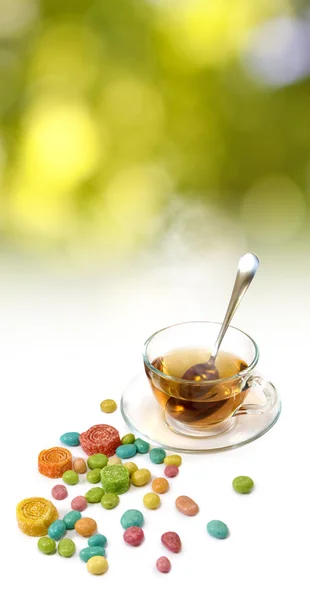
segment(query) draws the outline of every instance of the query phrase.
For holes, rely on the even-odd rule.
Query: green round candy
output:
[[[46,537],[41,537],[38,541],[38,549],[43,553],[49,555],[47,554],[52,554],[55,552],[56,548],[56,543],[53,538],[52,540],[50,537],[44,536]]]
[[[109,510],[115,508],[119,503],[119,498],[116,494],[112,493],[106,493],[108,494],[104,494],[101,498],[101,503],[104,508]]]
[[[166,453],[164,449],[162,448],[153,448],[150,452],[150,460],[155,464],[161,464],[163,463],[166,456]]]
[[[227,525],[223,522],[219,520],[211,520],[207,525],[207,530],[210,535],[218,539],[224,539],[228,537],[229,533],[229,531]]]
[[[144,520],[143,514],[138,510],[134,509],[128,509],[122,516],[120,521],[123,528],[126,529],[132,526],[141,527],[143,526]]]
[[[63,517],[63,520],[66,526],[67,531],[68,530],[73,530],[76,522],[82,518],[82,516],[81,512],[76,510],[72,510]]]
[[[254,486],[254,482],[250,477],[246,476],[239,476],[234,479],[232,483],[233,489],[237,492],[242,494],[246,494],[251,492]]]
[[[109,465],[101,470],[101,483],[105,493],[122,494],[128,491],[130,485],[130,481],[129,472],[127,468],[122,465]]]
[[[89,547],[89,546],[80,551],[79,555],[81,559],[85,562],[86,562],[91,558],[94,556],[105,556],[105,551],[103,547],[101,546],[93,546]]]
[[[130,433],[125,435],[122,438],[122,444],[133,444],[135,442],[135,438],[134,434]]]
[[[91,546],[102,546],[102,547],[106,546],[107,542],[107,540],[106,536],[103,535],[98,533],[99,534],[95,534],[88,539],[88,545]]]
[[[72,539],[66,538],[62,540],[61,540],[58,545],[58,552],[61,556],[66,557],[71,557],[75,552],[76,546],[75,548],[75,544]]]
[[[101,469],[106,466],[108,462],[108,458],[105,454],[101,453],[97,453],[97,454],[92,455],[87,459],[87,463],[90,469],[94,469],[98,468]]]
[[[73,470],[67,470],[69,471],[65,471],[62,477],[63,481],[68,484],[71,485],[76,485],[79,481],[79,477],[78,473]]]
[[[101,469],[99,468],[95,468],[87,473],[86,477],[88,482],[94,484],[99,483],[100,481]]]
[[[147,442],[146,442],[140,438],[137,438],[134,442],[137,448],[137,452],[141,454],[145,454],[148,453],[150,446],[151,445]]]
[[[85,497],[88,503],[99,503],[102,497],[105,493],[103,489],[100,487],[93,487],[85,493]]]

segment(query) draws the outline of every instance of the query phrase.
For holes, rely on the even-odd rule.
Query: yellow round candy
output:
[[[108,569],[108,563],[106,558],[101,556],[92,556],[87,562],[87,568],[90,573],[96,575],[101,575],[105,573]]]
[[[58,512],[55,506],[50,501],[40,497],[33,497],[22,500],[17,506],[16,511],[16,516],[19,528],[27,535],[37,537],[45,536],[48,532],[49,525],[59,518]]]
[[[107,464],[109,465],[113,465],[122,464],[122,462],[121,458],[120,458],[116,456],[112,456],[114,457],[110,457]]]
[[[143,468],[137,470],[133,473],[131,477],[131,481],[134,486],[140,487],[145,485],[150,482],[151,478],[151,472],[147,469]]]
[[[105,399],[107,400],[102,401],[100,405],[102,411],[106,413],[112,413],[116,411],[117,407],[117,405],[115,401],[110,399]]]
[[[158,495],[158,494],[150,492],[151,493],[147,493],[143,498],[143,503],[146,508],[151,509],[157,509],[160,505],[160,498]]]
[[[176,454],[174,455],[166,456],[164,459],[164,464],[167,465],[174,465],[178,467],[182,464],[182,457]]]
[[[133,473],[138,470],[138,469],[137,465],[133,462],[127,462],[122,466],[125,466],[129,472],[130,477],[132,477]]]

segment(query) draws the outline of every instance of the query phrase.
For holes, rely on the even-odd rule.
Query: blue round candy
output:
[[[100,546],[105,547],[107,543],[107,539],[106,536],[103,535],[98,533],[99,534],[95,534],[88,539],[88,544],[90,547],[95,546]]]
[[[67,531],[68,530],[73,530],[76,522],[82,518],[81,512],[76,510],[72,510],[63,517],[63,520],[66,526]]]
[[[64,445],[70,446],[72,447],[80,445],[80,441],[79,440],[80,434],[77,432],[68,432],[61,435],[60,440]]]
[[[134,443],[137,449],[138,453],[143,454],[144,454],[148,453],[150,446],[150,444],[140,438],[137,438]]]
[[[119,458],[123,459],[127,459],[132,457],[136,455],[137,451],[137,447],[134,443],[132,444],[125,444],[120,446],[116,448],[116,454]]]
[[[207,523],[207,530],[210,535],[218,539],[224,539],[228,537],[229,533],[229,531],[227,525],[223,522],[219,520],[213,520]]]
[[[150,460],[155,464],[159,464],[163,463],[166,456],[166,452],[165,451],[163,448],[153,448],[150,452]]]
[[[79,555],[81,559],[85,562],[86,562],[91,558],[94,556],[105,556],[105,551],[103,547],[101,546],[94,546],[90,547],[88,546],[80,551]]]
[[[49,526],[48,531],[48,536],[54,540],[58,540],[62,537],[63,537],[66,532],[66,526],[63,520],[57,519],[59,520],[56,520]]]
[[[126,529],[132,526],[142,527],[144,520],[143,514],[138,510],[134,509],[128,509],[122,516],[120,521],[123,528]]]

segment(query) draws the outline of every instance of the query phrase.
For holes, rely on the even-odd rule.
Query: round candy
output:
[[[138,468],[136,464],[132,462],[125,462],[123,466],[128,469],[130,478],[132,476],[134,472],[138,470]]]
[[[211,520],[207,525],[207,530],[210,535],[218,539],[225,539],[229,535],[229,531],[227,526],[224,522],[217,520]]]
[[[63,520],[66,526],[67,531],[68,530],[73,530],[75,526],[75,524],[82,516],[80,511],[76,510],[72,510],[63,517]]]
[[[81,458],[78,458],[74,460],[73,465],[73,469],[79,474],[84,474],[87,470],[87,466],[85,461]]]
[[[246,494],[251,492],[254,486],[254,482],[250,477],[246,476],[239,476],[235,478],[234,479],[232,483],[233,489],[237,492],[242,494]]]
[[[67,539],[63,539],[59,541],[58,548],[58,552],[61,556],[66,557],[70,557],[74,554],[76,549],[74,541],[68,538]]]
[[[169,455],[171,456],[166,456],[164,460],[165,465],[174,465],[178,467],[182,464],[182,460],[181,456],[177,455]]]
[[[100,424],[93,426],[85,432],[80,435],[80,443],[85,453],[89,456],[98,453],[104,454],[108,457],[113,456],[117,447],[121,444],[119,433],[115,428],[109,425]]]
[[[119,498],[116,494],[112,493],[108,493],[104,495],[103,495],[101,499],[101,505],[106,509],[112,509],[116,507],[119,503]]]
[[[132,546],[140,546],[144,539],[144,535],[143,531],[140,527],[134,526],[129,526],[125,531],[123,535],[123,538],[126,543]]]
[[[134,472],[131,478],[131,482],[137,487],[140,487],[145,485],[150,482],[151,478],[151,474],[149,470],[142,468],[144,469],[139,469]]]
[[[110,457],[108,461],[108,465],[117,465],[122,464],[122,459],[117,456],[112,456],[114,457]]]
[[[141,527],[143,526],[144,520],[143,514],[138,510],[132,509],[128,509],[122,516],[120,521],[123,528],[126,529],[132,526]]]
[[[62,435],[61,434],[60,441],[65,445],[74,447],[80,445],[79,436],[80,434],[77,432],[68,432]]]
[[[58,478],[62,476],[66,471],[72,469],[72,456],[71,452],[67,449],[60,447],[54,447],[47,450],[42,450],[38,457],[38,469],[40,473],[50,478]]]
[[[199,509],[199,508],[195,501],[190,498],[191,497],[185,496],[180,496],[176,499],[175,504],[177,509],[182,513],[187,516],[194,516],[198,513]]]
[[[164,472],[164,473],[166,476],[171,478],[176,476],[179,472],[179,470],[177,466],[175,465],[169,465],[165,467]]]
[[[51,493],[54,499],[58,500],[62,500],[66,498],[68,496],[68,492],[66,487],[63,485],[57,485],[52,488]]]
[[[48,536],[54,540],[58,540],[65,535],[66,531],[66,526],[64,521],[59,519],[55,521],[49,526],[48,531]]]
[[[105,399],[107,400],[102,401],[100,405],[102,411],[106,413],[112,413],[116,411],[117,407],[117,405],[115,401],[110,399]]]
[[[112,465],[108,466],[101,470],[101,483],[105,493],[113,493],[118,495],[127,492],[129,488],[130,484],[129,471],[122,465]]]
[[[104,491],[101,487],[94,487],[92,488],[86,492],[85,497],[88,503],[99,503],[101,499],[105,492]]]
[[[181,542],[180,538],[178,534],[174,532],[166,532],[161,536],[161,540],[164,546],[174,553],[179,553],[181,549]]]
[[[134,434],[130,433],[125,435],[122,438],[122,444],[133,444],[135,442],[135,438]]]
[[[16,507],[16,516],[19,528],[26,534],[30,536],[45,536],[48,532],[49,525],[55,521],[59,516],[56,508],[50,501],[40,497],[33,497],[22,500]]]
[[[151,509],[157,509],[160,505],[160,497],[155,493],[147,493],[143,498],[143,503],[146,508]]]
[[[71,502],[71,508],[78,511],[82,511],[86,509],[87,507],[87,502],[84,496],[76,496]]]
[[[169,559],[167,557],[163,556],[156,561],[156,566],[159,572],[164,573],[168,573],[171,569],[171,563]]]
[[[92,455],[87,459],[87,463],[90,469],[95,469],[97,468],[101,469],[107,465],[108,461],[108,457],[104,454],[100,453],[97,453]]]
[[[148,453],[150,446],[151,445],[147,442],[146,442],[140,438],[137,438],[134,442],[137,448],[138,453],[143,454],[144,454]]]
[[[79,481],[79,477],[77,473],[73,470],[69,470],[65,472],[62,477],[64,482],[70,485],[76,485]]]
[[[101,474],[101,470],[100,468],[96,468],[88,472],[86,477],[88,482],[93,484],[98,483],[99,483]]]
[[[169,482],[164,478],[155,478],[152,483],[152,488],[154,492],[158,494],[162,494],[166,492],[169,488]]]
[[[163,448],[153,448],[150,452],[150,460],[155,464],[159,464],[163,463],[166,456],[166,452],[165,451]]]
[[[91,547],[87,547],[81,550],[79,554],[80,558],[85,562],[89,561],[88,560],[94,556],[105,556],[105,551],[103,547],[101,546],[93,546]]]
[[[38,547],[41,552],[45,554],[52,554],[55,552],[56,548],[56,542],[52,539],[48,537],[41,537],[38,541]]]
[[[105,547],[107,543],[107,538],[103,535],[98,533],[92,536],[88,539],[88,546],[100,546]]]
[[[105,573],[108,569],[108,563],[105,557],[98,556],[94,556],[88,560],[87,564],[87,568],[90,573],[96,575],[100,575]]]
[[[123,459],[127,459],[132,457],[136,455],[137,451],[135,444],[131,444],[127,443],[122,445],[117,448],[116,449],[116,454],[119,458]]]
[[[82,518],[76,522],[74,527],[77,533],[84,537],[89,537],[91,536],[95,533],[97,528],[97,524],[95,520],[91,518],[85,517],[83,518]]]

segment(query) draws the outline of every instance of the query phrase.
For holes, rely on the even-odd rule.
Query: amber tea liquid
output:
[[[187,424],[194,428],[201,429],[211,428],[228,419],[243,402],[245,391],[242,391],[243,385],[241,378],[236,377],[225,382],[219,383],[210,382],[207,386],[203,385],[197,386],[188,385],[166,379],[145,366],[146,372],[154,395],[159,403],[172,418],[182,423]],[[152,361],[152,365],[163,374],[178,378],[182,378],[185,372],[194,365],[205,362],[210,358],[211,351],[205,348],[187,348],[179,348],[159,357]],[[220,351],[216,360],[216,368],[218,369],[220,378],[226,379],[236,375],[249,366],[242,359],[230,353]]]

